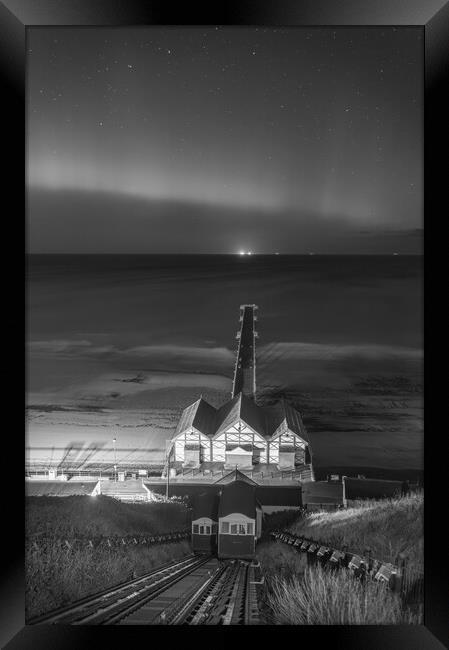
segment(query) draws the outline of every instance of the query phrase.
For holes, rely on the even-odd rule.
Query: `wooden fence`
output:
[[[343,549],[336,549],[321,541],[294,535],[286,531],[274,531],[269,534],[273,539],[291,545],[299,551],[307,553],[308,562],[316,562],[340,568],[345,568],[353,571],[355,576],[363,580],[369,578],[386,584],[394,591],[400,594],[404,602],[410,604],[416,604],[424,602],[424,575],[422,569],[410,565],[403,556],[399,555],[396,564],[385,562],[372,557],[370,549],[365,549],[363,555]]]
[[[100,536],[82,536],[68,539],[61,537],[51,536],[43,534],[35,534],[27,537],[26,542],[28,546],[37,550],[52,546],[56,544],[70,549],[75,548],[82,548],[89,547],[93,548],[104,547],[114,548],[132,545],[143,545],[148,546],[178,542],[190,538],[190,530],[183,530],[161,535]]]

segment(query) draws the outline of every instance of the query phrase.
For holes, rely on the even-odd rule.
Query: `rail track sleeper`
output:
[[[222,567],[214,583],[209,590],[209,595],[206,596],[198,612],[190,623],[191,624],[197,624],[205,622],[209,620],[213,614],[213,611],[217,609],[223,609],[222,599],[221,595],[226,584],[229,581],[230,567]]]
[[[149,594],[147,594],[135,600],[128,606],[124,608],[119,608],[119,611],[111,616],[110,614],[107,619],[102,621],[103,623],[114,624],[120,622],[139,609],[148,602],[154,599],[170,587],[178,582],[193,571],[207,562],[210,558],[202,559],[201,560],[194,562],[190,565],[181,569],[177,572],[171,575],[170,574],[161,581],[166,583],[157,588]]]
[[[30,619],[27,623],[31,625],[44,623],[46,624],[50,623],[69,622],[74,615],[77,616],[80,610],[85,610],[90,607],[94,607],[100,602],[113,597],[119,592],[133,587],[150,580],[154,580],[159,575],[169,570],[173,567],[193,561],[195,556],[189,555],[181,560],[174,562],[166,563],[156,568],[150,572],[132,580],[128,580],[96,593],[78,600],[70,604],[56,609],[43,615]]]
[[[171,625],[177,625],[181,624],[187,620],[189,616],[201,606],[201,601],[205,599],[207,594],[203,593],[208,590],[215,581],[216,573],[207,578],[205,582],[200,586],[196,585],[192,588],[187,596],[185,596],[184,601],[187,600],[187,602],[182,603],[181,607],[177,608],[177,611],[171,619]]]

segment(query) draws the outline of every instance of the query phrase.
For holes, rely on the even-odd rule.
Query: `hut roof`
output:
[[[230,472],[213,483],[216,484],[221,484],[223,485],[238,481],[244,482],[250,485],[257,486],[258,484],[243,473],[236,469]]]
[[[251,518],[255,518],[256,506],[255,485],[248,484],[246,481],[238,480],[232,482],[223,486],[219,504],[219,517],[224,517],[232,513],[241,513]]]

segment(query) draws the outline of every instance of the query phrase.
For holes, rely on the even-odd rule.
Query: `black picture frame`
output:
[[[449,113],[445,92],[449,85],[449,3],[442,0],[260,0],[238,0],[212,3],[207,7],[185,3],[179,6],[167,1],[121,0],[4,0],[0,5],[0,59],[3,124],[11,139],[2,157],[7,161],[7,181],[3,186],[4,205],[9,203],[10,217],[17,228],[19,246],[23,246],[26,203],[24,180],[26,147],[25,118],[25,70],[26,28],[31,26],[170,25],[363,26],[421,26],[424,31],[425,85],[425,196],[424,200],[426,279],[425,320],[431,323],[431,337],[426,342],[425,386],[427,442],[425,448],[425,624],[421,626],[309,626],[300,629],[268,626],[240,629],[150,628],[112,628],[24,625],[24,592],[23,461],[24,441],[17,429],[7,438],[10,444],[4,480],[9,489],[3,495],[4,520],[9,521],[9,513],[18,513],[18,523],[3,533],[4,551],[0,591],[1,645],[11,650],[30,648],[80,648],[103,647],[108,644],[196,643],[228,644],[244,635],[243,643],[328,645],[333,648],[422,650],[442,648],[448,642],[447,603],[448,583],[445,579],[445,538],[440,539],[447,510],[445,486],[445,456],[438,447],[447,433],[439,427],[438,410],[445,407],[444,386],[434,379],[433,352],[444,337],[439,338],[437,328],[441,320],[430,315],[438,306],[430,297],[434,283],[445,276],[445,240],[439,236],[439,225],[445,216],[448,141],[446,124]],[[15,294],[14,284],[7,279],[5,301]],[[16,314],[13,320],[17,336],[22,337]],[[23,338],[18,340],[16,349],[23,349]],[[15,354],[13,365],[21,367]],[[15,420],[20,409],[19,405],[14,412]],[[16,381],[17,398],[20,391]]]

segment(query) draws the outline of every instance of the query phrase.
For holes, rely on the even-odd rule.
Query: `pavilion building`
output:
[[[309,437],[303,423],[300,413],[283,399],[273,405],[265,406],[256,404],[256,368],[255,343],[257,336],[255,328],[257,305],[242,305],[240,319],[241,326],[237,336],[238,344],[231,399],[219,408],[215,408],[202,397],[184,409],[170,444],[169,451],[170,466],[173,474],[189,469],[201,469],[208,471],[236,469],[245,472],[257,473],[290,470],[303,480],[313,480],[312,460]]]

